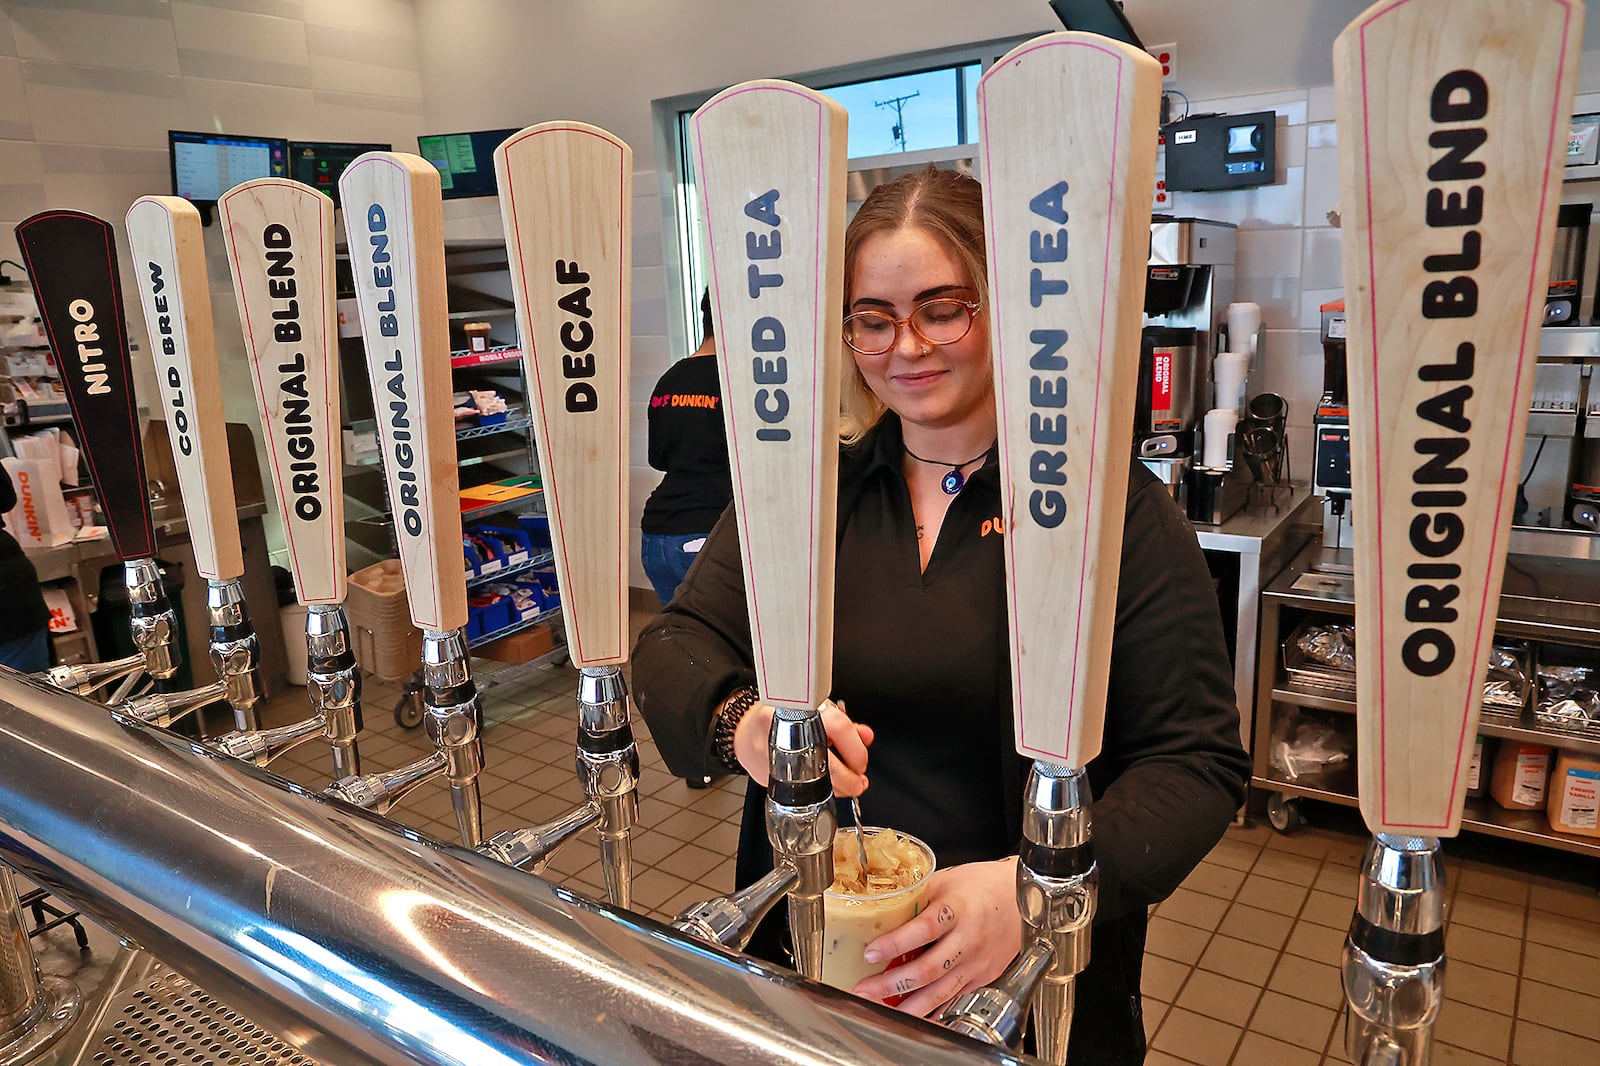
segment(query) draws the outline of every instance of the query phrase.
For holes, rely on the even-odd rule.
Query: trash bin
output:
[[[307,683],[309,660],[305,636],[305,621],[309,610],[305,606],[293,602],[278,609],[286,656],[286,677],[289,684],[301,687]]]

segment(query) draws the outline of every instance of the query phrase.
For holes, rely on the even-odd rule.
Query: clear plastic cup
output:
[[[936,863],[933,852],[922,841],[898,832],[901,839],[921,850],[927,861],[927,872],[913,884],[888,891],[866,894],[836,892],[831,889],[824,894],[824,946],[821,981],[847,992],[864,978],[881,973],[903,959],[896,959],[872,964],[865,961],[863,955],[867,945],[878,937],[903,925],[920,913]],[[840,828],[835,837],[835,854],[843,860],[858,864],[856,832],[853,828]],[[869,838],[887,830],[865,826],[863,831]]]

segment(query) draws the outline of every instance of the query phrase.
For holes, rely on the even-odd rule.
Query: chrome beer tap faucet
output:
[[[1022,917],[1024,950],[996,983],[958,997],[940,1019],[943,1025],[998,1045],[1011,1045],[1020,1037],[1024,1018],[1030,1007],[1041,1059],[1064,1063],[1074,1007],[1075,977],[1088,966],[1092,923],[1097,903],[1098,869],[1092,846],[1090,791],[1085,771],[1041,760],[1034,763],[1026,785],[1022,846],[1017,872],[1017,902]]]
[[[158,566],[153,558],[143,557],[124,561],[124,579],[130,602],[130,636],[137,651],[131,655],[107,662],[63,665],[51,668],[43,676],[48,683],[81,696],[89,696],[104,685],[143,672],[162,680],[172,678],[181,664],[181,653],[174,640],[177,629],[176,614],[163,589]]]
[[[825,734],[820,713],[776,707],[770,735],[770,774],[766,809],[768,837],[773,849],[774,870],[739,892],[694,904],[679,915],[672,927],[706,941],[742,950],[756,927],[777,902],[787,895],[789,924],[797,970],[809,978],[820,979],[824,944],[823,894],[833,880],[833,840],[837,827]]]
[[[1357,1066],[1427,1066],[1433,1027],[1443,1000],[1445,873],[1438,839],[1374,834],[1364,855],[1355,914],[1341,954],[1342,981],[1349,1005],[1345,1033],[1347,1057]]]
[[[430,631],[423,633],[424,727],[436,750],[407,766],[385,773],[346,777],[336,782],[323,793],[379,813],[386,813],[401,798],[430,777],[443,776],[450,787],[456,822],[464,845],[474,849],[482,843],[482,821],[479,777],[482,767],[479,727],[480,711],[475,687],[471,679],[466,639],[463,630]]]
[[[767,800],[767,830],[776,866],[791,866],[798,876],[788,895],[788,918],[798,971],[808,977],[820,980],[824,942],[823,894],[833,881],[833,840],[837,826],[834,797],[828,770],[827,742],[820,712],[776,707],[770,734],[770,775]]]
[[[207,580],[207,614],[210,633],[209,652],[212,664],[225,688],[224,697],[233,708],[237,727],[241,731],[252,731],[258,728],[256,708],[261,698],[261,685],[259,677],[259,641],[246,608],[241,582],[236,578]]]
[[[628,691],[619,666],[581,667],[578,697],[580,717],[576,756],[577,773],[590,803],[597,806],[602,814],[598,824],[601,858],[608,898],[614,906],[631,907],[632,852],[630,835],[638,812],[639,757],[631,726]]]
[[[357,737],[362,727],[360,700],[360,675],[351,650],[347,623],[342,606],[315,604],[308,606],[306,633],[308,652],[307,688],[314,709],[311,718],[277,728],[236,731],[208,743],[214,750],[265,767],[284,752],[318,737],[330,744],[334,782],[360,774]]]

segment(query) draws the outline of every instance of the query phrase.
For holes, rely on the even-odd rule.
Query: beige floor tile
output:
[[[1185,980],[1189,977],[1191,969],[1189,965],[1147,953],[1142,966],[1141,990],[1147,1004],[1152,999],[1170,1004],[1176,997]]]
[[[1312,886],[1321,867],[1321,860],[1267,849],[1261,854],[1251,872],[1255,876],[1264,876],[1297,885]]]
[[[1295,923],[1293,918],[1235,902],[1217,930],[1221,934],[1261,945],[1274,950],[1281,949]]]
[[[1265,992],[1262,997],[1249,1026],[1251,1030],[1309,1050],[1320,1056],[1325,1048],[1334,1023],[1335,1010],[1273,992]]]
[[[1238,1027],[1174,1007],[1168,1013],[1158,1032],[1154,1045],[1157,1050],[1177,1055],[1202,1066],[1229,1066],[1242,1032]]]
[[[1209,895],[1180,888],[1157,907],[1157,914],[1164,918],[1209,931],[1215,929],[1229,908],[1229,902]]]
[[[1345,937],[1345,930],[1300,921],[1291,932],[1285,949],[1288,953],[1320,962],[1335,964],[1340,957]]]
[[[1264,845],[1267,850],[1304,856],[1320,861],[1324,858],[1335,835],[1327,832],[1310,829],[1290,834],[1274,832],[1269,836]]]
[[[1314,885],[1316,890],[1354,900],[1357,892],[1359,878],[1356,869],[1340,865],[1330,864],[1324,866],[1316,878]]]
[[[1304,908],[1299,915],[1300,920],[1344,930],[1350,926],[1355,905],[1355,895],[1337,895],[1327,892],[1313,891],[1307,900]]]
[[[1169,1009],[1169,1003],[1147,997],[1143,999],[1142,1011],[1147,1043],[1153,1041],[1161,1023]]]
[[[1230,824],[1227,829],[1224,836],[1225,841],[1249,843],[1259,847],[1264,845],[1277,834],[1264,822],[1257,820],[1248,825]]]
[[[1333,1009],[1345,1002],[1339,969],[1336,965],[1307,959],[1298,956],[1285,954],[1277,962],[1267,987],[1271,991]]]
[[[1465,961],[1506,973],[1517,973],[1520,968],[1522,942],[1520,938],[1493,933],[1465,925],[1451,925],[1446,929],[1446,952],[1448,957]]]
[[[1234,898],[1237,903],[1292,917],[1297,914],[1304,903],[1308,892],[1306,887],[1264,877],[1251,877],[1246,879]]]
[[[1236,870],[1249,871],[1261,854],[1261,848],[1257,845],[1225,837],[1208,853],[1207,861]]]
[[[1584,919],[1600,925],[1600,893],[1596,893],[1593,887],[1545,882],[1534,882],[1530,890],[1530,906],[1535,909]]]
[[[679,810],[655,826],[657,831],[684,841],[693,842],[700,841],[720,825],[720,821],[694,811]]]
[[[733,856],[737,850],[740,832],[740,827],[737,821],[721,821],[694,842],[728,856]]]
[[[1430,1066],[1504,1066],[1506,1060],[1502,1058],[1493,1058],[1468,1050],[1450,1045],[1435,1043]]]
[[[1145,1066],[1194,1066],[1190,1061],[1156,1050],[1150,1050],[1145,1059]]]
[[[1244,1028],[1261,994],[1259,985],[1249,984],[1216,974],[1206,974],[1187,983],[1174,1005],[1200,1015]]]
[[[1600,1043],[1525,1022],[1518,1021],[1515,1030],[1511,1061],[1516,1066],[1589,1066],[1600,1061]]]
[[[1192,966],[1201,956],[1212,934],[1205,931],[1157,917],[1150,920],[1146,940],[1147,953]]]
[[[1526,908],[1524,904],[1478,896],[1463,892],[1456,896],[1447,910],[1445,920],[1505,935],[1522,937]]]
[[[1256,944],[1218,935],[1213,938],[1201,957],[1199,965],[1202,969],[1254,985],[1261,986],[1265,984],[1277,956],[1275,951]]]
[[[1538,910],[1528,913],[1526,936],[1528,941],[1554,946],[1573,953],[1600,957],[1600,926],[1577,917]]]
[[[1517,1003],[1517,1019],[1600,1042],[1600,1012],[1593,998],[1563,987],[1557,987],[1525,980],[1520,987]]]
[[[1446,999],[1506,1015],[1513,1014],[1517,996],[1517,978],[1513,975],[1486,968],[1455,958],[1450,958],[1444,988]]]
[[[1530,891],[1530,883],[1524,875],[1494,869],[1480,863],[1465,863],[1458,881],[1460,892],[1515,904],[1527,903]]]
[[[1452,1000],[1446,995],[1435,1026],[1435,1036],[1438,1041],[1469,1049],[1489,1056],[1503,1059],[1509,1054],[1513,1022],[1510,1017]],[[1447,987],[1451,975],[1446,974]]]
[[[1592,957],[1574,954],[1552,946],[1530,942],[1525,945],[1522,969],[1524,978],[1545,984],[1569,988],[1600,1000],[1600,965]],[[1600,1003],[1594,1009],[1600,1012]]]
[[[685,843],[680,847],[661,859],[654,867],[692,882],[697,882],[719,864],[723,857],[709,850],[690,843]]]
[[[635,907],[659,915],[666,904],[689,886],[689,882],[657,869],[649,869],[635,874],[632,881],[632,894]]]
[[[1322,1058],[1318,1053],[1277,1040],[1254,1031],[1245,1034],[1233,1061],[1234,1066],[1318,1066]]]
[[[1227,900],[1233,899],[1246,879],[1245,872],[1208,861],[1202,861],[1181,884],[1183,888]]]

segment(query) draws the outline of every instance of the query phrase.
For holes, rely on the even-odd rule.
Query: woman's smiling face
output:
[[[966,335],[958,341],[938,346],[926,344],[907,326],[901,326],[892,349],[878,356],[852,353],[863,379],[876,396],[904,422],[933,430],[961,425],[976,417],[992,419],[994,406],[993,382],[987,328],[981,312]],[[868,237],[858,252],[845,314],[872,310],[903,320],[925,301],[942,298],[975,301],[979,294],[959,263],[932,234],[921,228],[905,227]]]

